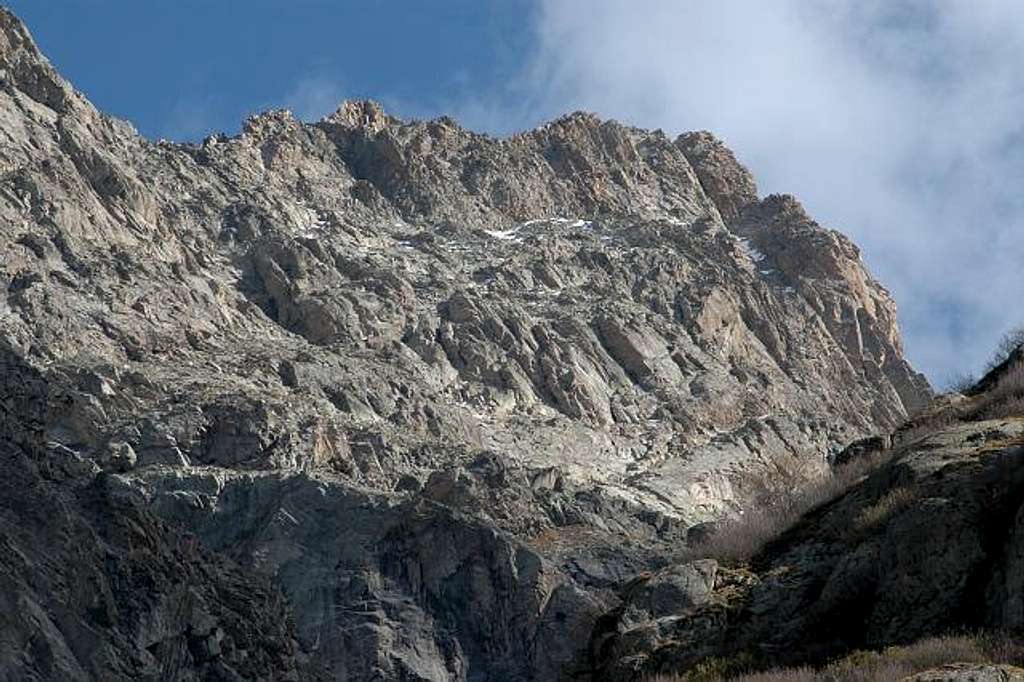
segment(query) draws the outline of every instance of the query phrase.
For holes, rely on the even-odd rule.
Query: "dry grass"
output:
[[[861,510],[854,520],[851,530],[854,534],[861,535],[868,533],[880,526],[893,516],[909,506],[916,498],[916,494],[911,488],[900,487],[889,491],[873,504]]]
[[[975,398],[973,405],[959,416],[965,419],[1003,418],[1010,416],[1024,416],[1024,376],[1024,324],[1004,334],[979,379],[968,373],[953,373],[946,382],[944,390]]]
[[[990,392],[1009,370],[1024,363],[1024,325],[1006,333],[999,343],[981,378],[966,394],[973,396],[978,396]]]
[[[943,383],[943,392],[950,393],[968,394],[978,382],[978,378],[973,373],[953,372]]]
[[[794,490],[768,492],[740,518],[722,522],[708,539],[688,549],[683,559],[714,558],[724,563],[741,562],[751,558],[793,526],[809,512],[836,499],[897,454],[942,428],[970,420],[1024,417],[1024,326],[1004,336],[986,375],[978,382],[972,377],[959,377],[952,388],[968,399],[937,405],[906,423],[892,435],[892,447],[873,456],[862,457]],[[704,682],[714,680],[734,680],[738,682],[884,682],[900,680],[915,673],[953,663],[991,663],[1024,666],[1024,641],[1001,634],[951,635],[928,638],[906,646],[890,647],[880,651],[858,651],[820,667],[807,666],[763,671],[766,664],[747,655],[707,659],[684,674],[653,677],[652,682]],[[892,489],[871,505],[860,510],[848,531],[848,538],[871,532],[917,499],[913,489],[903,487]]]
[[[1018,362],[1003,373],[995,385],[988,393],[995,398],[1000,398],[1010,396],[1019,396],[1024,395],[1024,363]]]
[[[701,682],[713,680],[732,680],[736,682],[808,682],[824,680],[830,682],[895,682],[915,673],[953,663],[987,663],[1024,665],[1024,642],[1004,634],[983,634],[979,635],[950,635],[927,638],[905,646],[890,647],[880,651],[856,651],[838,660],[818,668],[806,666],[757,672],[736,673],[735,668],[745,661],[734,662],[723,659],[714,659],[687,673],[671,676],[654,677],[651,682]]]
[[[907,422],[893,433],[893,447],[903,447],[908,446],[925,437],[930,436],[948,427],[953,426],[961,422],[965,416],[955,407],[950,407],[931,413],[919,415],[912,420]]]
[[[874,470],[900,452],[926,437],[964,420],[1024,417],[1024,360],[1004,370],[987,391],[959,404],[944,405],[930,413],[923,413],[900,428],[892,435],[892,447],[883,452],[859,458],[797,488],[765,490],[741,517],[720,522],[710,537],[686,550],[680,560],[712,558],[724,563],[739,563],[751,558],[793,526],[807,513],[836,499]],[[897,488],[871,506],[861,511],[844,537],[850,539],[873,529],[914,500],[913,491]]]
[[[1024,324],[1009,330],[1003,335],[998,343],[993,355],[987,365],[986,372],[993,370],[1003,363],[1024,346]]]
[[[726,564],[747,561],[795,525],[805,514],[835,500],[863,479],[866,474],[876,469],[891,457],[893,451],[889,450],[855,460],[832,470],[822,477],[814,479],[796,489],[767,491],[740,517],[722,521],[706,540],[688,549],[681,561],[712,558]]]
[[[904,446],[942,429],[959,423],[979,420],[1024,417],[1024,354],[1012,354],[1011,358],[1004,360],[1004,365],[991,372],[969,389],[960,386],[959,392],[968,397],[968,400],[941,405],[932,411],[919,414],[899,428],[893,435],[894,446]]]
[[[983,419],[994,419],[1019,416],[1024,416],[1024,362],[1019,362],[1004,370],[989,390],[978,396],[972,411],[972,417]]]
[[[1023,652],[1019,644],[1007,637],[986,635],[978,636],[950,635],[924,639],[909,645],[889,648],[879,651],[857,651],[818,670],[806,667],[771,671],[734,677],[735,682],[802,682],[806,680],[829,680],[833,682],[894,682],[919,672],[953,663],[1003,663],[1020,664]]]

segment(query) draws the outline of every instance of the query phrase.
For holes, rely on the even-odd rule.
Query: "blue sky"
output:
[[[451,0],[392,2],[332,0],[4,0],[29,26],[39,44],[58,69],[103,110],[131,120],[147,137],[198,138],[211,131],[235,132],[247,113],[286,105],[305,117],[321,117],[346,97],[373,97],[409,116],[436,116],[473,93],[499,90],[496,86],[514,77],[530,46],[533,4],[527,0]]]
[[[798,196],[816,219],[853,237],[870,268],[897,300],[909,358],[938,385],[955,372],[980,370],[1003,332],[1024,320],[1024,115],[1024,5],[1017,0],[560,0],[362,0],[2,0],[22,17],[55,65],[102,109],[131,121],[149,138],[196,139],[214,131],[235,132],[246,114],[282,106],[309,120],[331,112],[343,98],[375,98],[396,114],[421,118],[448,113],[470,128],[498,134],[518,130],[578,108],[669,133],[706,128],[722,138],[753,171],[762,193],[785,192]]]

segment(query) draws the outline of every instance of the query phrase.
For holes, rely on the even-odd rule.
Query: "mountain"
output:
[[[1024,347],[1020,346],[967,394],[942,398],[890,435],[880,462],[855,474],[846,493],[824,497],[781,534],[745,560],[681,562],[646,575],[627,586],[621,604],[605,618],[592,643],[603,679],[636,679],[640,675],[691,670],[711,664],[722,672],[783,665],[819,664],[857,650],[877,650],[953,633],[1015,633],[991,655],[1011,657],[1019,666],[1024,660],[1019,634],[1024,624]],[[967,671],[919,678],[941,680],[1024,679],[1024,670],[1012,673]],[[819,675],[810,679],[903,679],[878,673],[868,676]],[[855,447],[850,467],[860,458],[880,456]],[[777,682],[809,678],[776,674]]]
[[[831,460],[854,440],[893,430],[931,401],[929,384],[904,360],[893,299],[867,272],[854,243],[813,221],[793,196],[758,197],[754,180],[723,144],[705,131],[672,138],[580,112],[501,140],[467,131],[450,119],[403,122],[371,102],[349,102],[313,125],[280,110],[251,117],[238,137],[213,136],[196,145],[145,140],[128,124],[100,113],[54,71],[13,14],[0,10],[0,308],[4,365],[2,541],[5,619],[0,620],[0,679],[554,679],[595,673],[590,638],[624,603],[621,588],[643,572],[666,570],[708,522],[739,513],[771,487],[828,477]]]

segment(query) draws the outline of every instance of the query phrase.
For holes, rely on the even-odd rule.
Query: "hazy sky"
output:
[[[235,131],[246,113],[284,105],[306,118],[320,117],[346,97],[374,97],[399,114],[421,117],[449,113],[474,128],[502,134],[578,108],[672,133],[703,128],[717,133],[755,173],[762,191],[796,194],[820,222],[848,233],[862,248],[867,263],[898,301],[908,354],[938,384],[954,371],[980,368],[1002,331],[1024,319],[1024,142],[1024,5],[1014,0],[762,0],[709,2],[681,0],[451,0],[391,2],[270,1],[8,0],[58,67],[103,109],[131,120],[149,137],[197,138],[212,130]]]

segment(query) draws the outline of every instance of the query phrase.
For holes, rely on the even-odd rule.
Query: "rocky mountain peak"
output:
[[[693,167],[705,191],[715,204],[725,220],[734,220],[740,216],[745,209],[757,203],[758,197],[756,184],[753,177],[747,169],[738,162],[732,151],[707,130],[681,134],[675,141]]]
[[[793,199],[757,197],[754,181],[730,151],[706,132],[676,139],[579,112],[503,140],[463,129],[450,119],[405,122],[370,102],[350,102],[312,125],[280,110],[251,117],[240,135],[209,137],[202,145],[144,141],[130,126],[98,113],[39,57],[20,23],[3,13],[5,86],[0,102],[6,137],[0,144],[0,309],[7,362],[30,381],[18,390],[41,436],[9,453],[31,480],[52,474],[75,491],[61,498],[78,533],[52,532],[55,554],[74,552],[60,540],[99,533],[88,506],[129,510],[149,540],[153,571],[190,533],[213,589],[176,611],[183,584],[169,579],[159,599],[103,606],[106,621],[88,624],[96,605],[77,597],[42,611],[97,635],[40,629],[73,680],[101,674],[108,660],[90,657],[88,641],[110,639],[125,676],[249,677],[256,656],[299,675],[355,679],[550,679],[586,669],[587,637],[624,580],[666,563],[696,525],[739,511],[767,483],[819,477],[849,441],[894,427],[931,394],[927,383],[902,357],[893,301],[867,271],[849,240],[815,223]],[[252,632],[249,608],[230,608],[230,590],[256,590],[281,628]],[[92,553],[83,559],[104,586],[124,578]],[[119,536],[109,543],[119,553],[132,539]]]
[[[0,7],[0,86],[9,92],[20,92],[37,102],[59,113],[64,112],[70,105],[73,95],[71,88],[53,69],[49,63],[38,50],[26,27],[15,15],[5,8]]]
[[[43,60],[25,25],[10,11],[4,7],[0,7],[0,58],[10,61],[19,56],[38,61]]]
[[[379,103],[371,100],[363,100],[359,101],[344,101],[336,111],[324,119],[328,122],[340,124],[351,128],[364,129],[370,133],[378,133],[388,125],[390,118]]]

